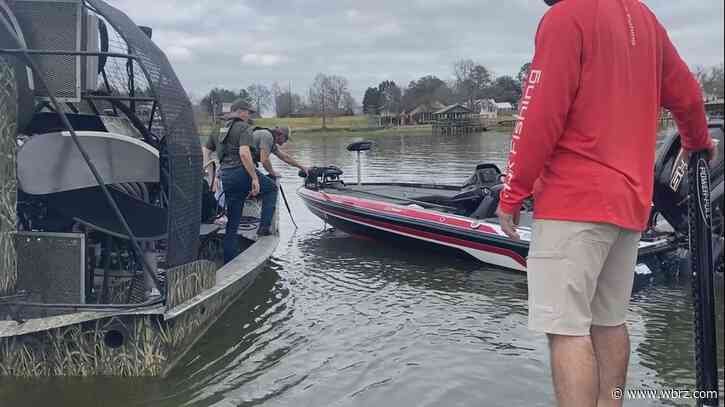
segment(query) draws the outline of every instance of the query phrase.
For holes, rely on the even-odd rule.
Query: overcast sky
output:
[[[275,81],[285,85],[290,81],[294,92],[304,94],[317,72],[340,75],[348,78],[353,96],[360,102],[365,89],[384,80],[395,80],[402,88],[412,80],[428,74],[449,80],[454,60],[465,58],[474,59],[500,75],[517,73],[521,65],[532,58],[533,38],[539,20],[547,8],[542,0],[287,0],[210,0],[204,1],[178,0],[109,0],[139,24],[153,27],[155,41],[167,54],[187,90],[198,99],[216,85],[236,90],[255,82],[271,85]],[[710,66],[723,61],[724,0],[645,0],[665,26],[688,64]]]

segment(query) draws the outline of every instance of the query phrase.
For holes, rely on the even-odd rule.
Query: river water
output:
[[[163,379],[83,378],[53,378],[36,380],[0,379],[0,406],[211,406],[220,407],[243,406],[552,406],[553,400],[546,338],[526,330],[526,275],[487,267],[467,258],[420,252],[407,252],[375,242],[360,240],[328,229],[306,209],[294,192],[301,183],[295,171],[277,164],[284,176],[283,183],[299,228],[295,231],[286,213],[280,213],[282,233],[280,245],[265,271],[240,301],[233,305],[195,346],[169,377]],[[662,276],[633,294],[628,320],[633,344],[628,383],[630,387],[656,389],[694,389],[692,314],[689,280],[685,277]],[[377,149],[363,156],[363,179],[370,181],[461,183],[480,161],[493,162],[503,167],[507,158],[509,135],[490,131],[484,134],[448,138],[406,133],[375,138]],[[304,164],[341,166],[349,180],[355,180],[354,158],[344,147],[359,137],[297,135],[287,149]],[[651,400],[625,403],[632,406],[695,405],[690,400]],[[717,324],[723,328],[722,313]]]

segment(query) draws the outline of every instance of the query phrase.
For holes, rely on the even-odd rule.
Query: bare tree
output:
[[[357,103],[355,99],[351,94],[350,92],[345,92],[344,96],[343,97],[343,109],[345,114],[351,116],[355,114],[355,109],[357,105]]]
[[[326,75],[319,72],[315,78],[309,90],[309,98],[310,108],[316,113],[322,117],[322,127],[326,128],[327,117],[330,115],[340,113],[345,107],[346,94],[349,94],[347,79],[334,75]]]
[[[463,59],[455,62],[453,68],[455,79],[455,87],[457,95],[460,99],[464,100],[469,107],[473,107],[476,99],[484,96],[487,89],[492,83],[492,74],[487,68],[470,59]]]
[[[256,107],[257,112],[261,114],[262,110],[266,109],[271,106],[272,98],[272,92],[270,89],[259,83],[254,83],[247,88],[247,92],[250,96],[252,102]]]
[[[723,89],[724,83],[724,66],[722,62],[721,64],[707,68],[700,65],[694,66],[693,73],[697,80],[699,82],[706,97],[717,97],[722,98],[725,93]]]

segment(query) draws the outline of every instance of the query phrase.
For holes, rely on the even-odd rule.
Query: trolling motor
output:
[[[361,151],[369,151],[373,145],[373,141],[360,141],[358,142],[354,142],[348,145],[347,148],[348,151],[355,151],[357,156],[357,184],[361,186]]]

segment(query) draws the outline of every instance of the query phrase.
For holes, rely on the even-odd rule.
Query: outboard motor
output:
[[[325,167],[313,167],[309,168],[307,173],[301,171],[297,174],[302,178],[305,178],[305,187],[313,189],[317,189],[321,187],[331,186],[335,184],[339,184],[344,185],[344,184],[340,177],[344,172],[336,166],[327,166]]]
[[[689,226],[688,211],[688,195],[689,187],[687,173],[687,160],[680,154],[681,143],[679,134],[672,134],[666,138],[660,147],[655,165],[654,194],[653,198],[654,206],[653,216],[660,213],[676,231],[683,235],[687,235]],[[710,163],[711,173],[711,189],[713,240],[713,248],[714,264],[718,265],[719,271],[722,271],[723,237],[723,158],[722,153],[716,162]],[[710,136],[718,143],[719,149],[722,145],[724,128],[723,121],[712,121],[709,125]]]

